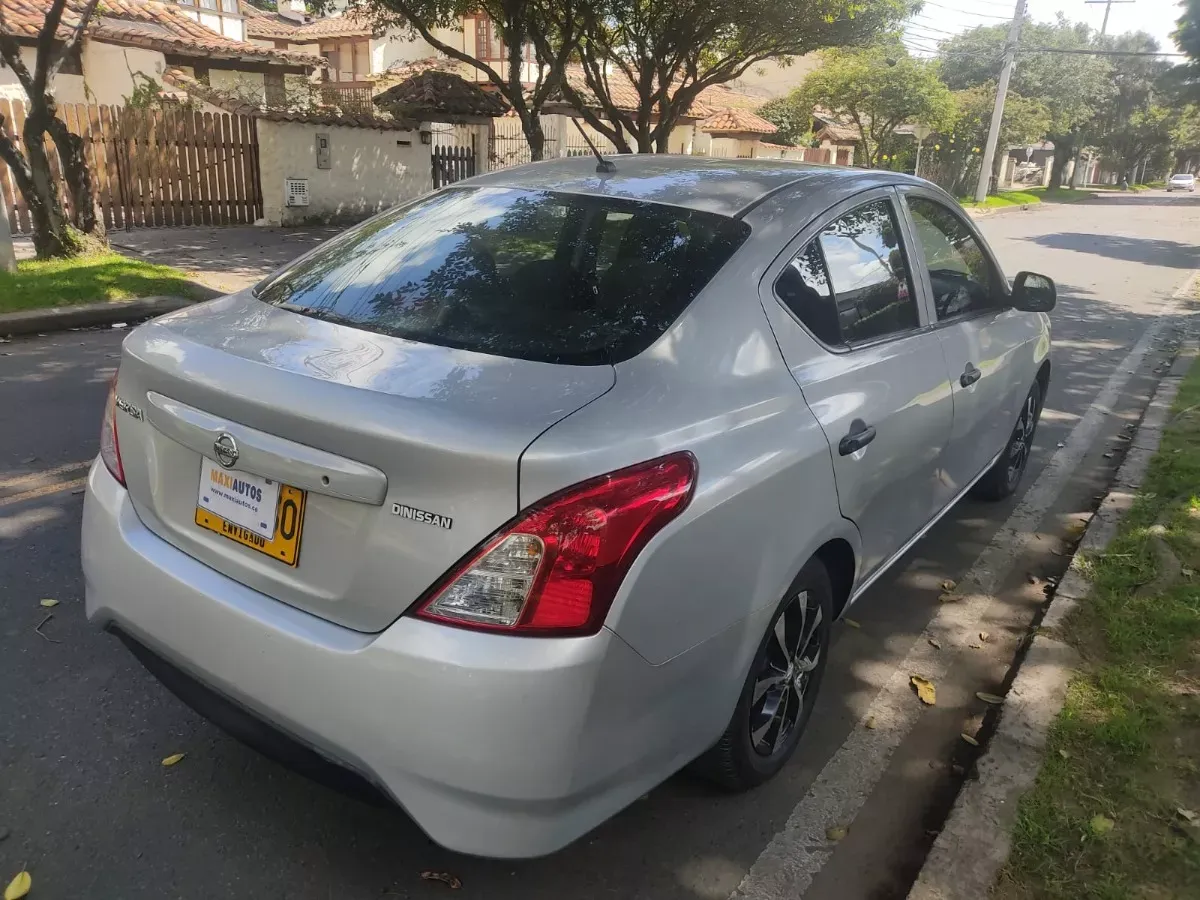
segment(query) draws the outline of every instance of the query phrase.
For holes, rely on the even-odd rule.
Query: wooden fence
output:
[[[82,136],[105,226],[109,229],[158,226],[248,224],[263,216],[256,124],[250,117],[196,112],[186,109],[136,109],[111,106],[63,104],[58,113],[72,132]],[[6,166],[0,162],[0,189],[8,203],[10,228],[17,233],[31,232],[29,211]],[[26,107],[19,101],[0,100],[4,131],[20,145]],[[47,140],[52,170],[62,187],[63,201],[69,210],[72,200],[61,177],[61,167],[51,142]]]
[[[433,187],[436,189],[476,175],[476,154],[474,146],[433,146],[432,151],[432,173]]]

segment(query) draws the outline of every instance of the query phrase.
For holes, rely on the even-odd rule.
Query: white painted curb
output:
[[[907,900],[975,900],[988,896],[1011,850],[1011,834],[1016,820],[1018,801],[1033,785],[1041,768],[1048,732],[1065,701],[1066,692],[1079,658],[1073,648],[1051,636],[1091,589],[1080,564],[1081,557],[1102,551],[1115,536],[1121,519],[1129,509],[1159,443],[1182,379],[1197,352],[1190,341],[1156,388],[1110,491],[1093,515],[1022,662],[1002,708],[995,732],[976,768],[976,778],[966,782],[911,891]]]

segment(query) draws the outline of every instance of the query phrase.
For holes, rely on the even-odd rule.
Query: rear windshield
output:
[[[255,295],[265,302],[320,319],[421,342],[515,358],[578,365],[615,363],[635,356],[659,338],[739,246],[750,230],[744,223],[714,214],[640,202],[552,192],[489,188],[462,188],[442,191],[412,205],[384,213],[343,234],[256,287]]]

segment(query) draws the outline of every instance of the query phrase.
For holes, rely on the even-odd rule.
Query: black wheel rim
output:
[[[821,604],[807,591],[800,591],[787,605],[773,626],[761,665],[755,677],[751,699],[749,725],[751,744],[756,753],[769,757],[785,748],[810,699],[813,676],[821,661],[826,625]]]
[[[1037,400],[1036,393],[1031,391],[1027,398],[1013,433],[1008,449],[1008,477],[1011,484],[1020,476],[1028,460],[1037,419]]]

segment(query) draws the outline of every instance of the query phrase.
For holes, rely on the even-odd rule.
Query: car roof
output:
[[[480,176],[460,184],[589,194],[672,205],[737,217],[774,192],[802,182],[815,188],[849,179],[862,178],[877,181],[883,173],[846,167],[767,159],[730,159],[658,154],[623,154],[606,157],[616,166],[616,173],[599,174],[594,156],[551,160],[505,169]]]

